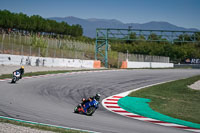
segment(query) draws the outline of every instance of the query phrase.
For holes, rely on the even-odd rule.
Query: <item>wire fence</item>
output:
[[[159,56],[142,55],[138,54],[129,54],[119,53],[119,60],[122,61],[128,59],[130,61],[146,62],[159,62],[168,63],[170,62],[170,58],[169,57]]]
[[[34,38],[30,36],[25,36],[13,34],[0,34],[0,53],[3,54],[23,55],[30,56],[46,57],[61,58],[78,59],[89,60],[87,59],[94,60],[95,58],[95,46],[96,45],[87,43],[76,41],[60,39],[45,38],[41,38],[43,42],[47,43],[46,47],[38,47],[37,45],[33,45]],[[110,67],[120,67],[122,61],[124,61],[128,59],[129,61],[150,62],[162,62],[169,63],[170,60],[169,57],[157,56],[142,55],[136,54],[127,54],[113,51],[109,50],[108,53],[108,60]]]
[[[20,34],[0,34],[0,41],[5,44],[5,43],[12,44],[12,43],[18,45],[23,45],[32,46],[36,43],[42,43],[39,41],[41,41],[46,44],[49,48],[62,48],[74,50],[85,51],[94,51],[94,44],[84,42],[76,41],[65,39],[47,38],[49,37],[39,36],[39,37],[35,35],[36,36],[27,36],[29,35],[24,36]],[[38,42],[35,42],[36,41]]]
[[[48,48],[34,47],[25,45],[21,45],[11,44],[0,43],[0,53],[3,54],[21,55],[32,56],[45,57],[62,58],[79,59],[83,59],[85,60],[90,59],[94,60],[94,52],[88,52],[73,50],[66,49],[54,48]]]
[[[21,55],[45,57],[63,58],[82,59],[94,59],[94,45],[77,41],[73,41],[61,39],[46,38],[42,38],[42,40],[37,40],[46,43],[46,47],[41,47],[37,46],[37,41],[35,46],[33,43],[34,41],[34,37],[29,36],[25,36],[13,34],[1,34],[0,37],[0,53],[3,54],[10,54]]]

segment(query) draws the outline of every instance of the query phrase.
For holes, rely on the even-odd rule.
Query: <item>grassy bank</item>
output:
[[[54,74],[63,73],[72,72],[87,71],[92,71],[105,70],[109,70],[107,69],[84,69],[82,70],[66,70],[52,71],[47,71],[35,72],[25,73],[23,76],[23,77],[32,76],[44,75],[49,74]],[[12,78],[12,74],[4,74],[0,76],[0,79],[11,78]]]
[[[139,90],[135,92],[132,92],[129,96],[145,98],[151,99],[150,106],[152,109],[163,114],[176,118],[196,123],[200,123],[200,91],[198,90],[193,90],[187,87],[192,84],[196,81],[200,80],[200,74],[199,76],[195,76],[190,78],[179,80],[150,87]]]
[[[31,124],[19,122],[11,120],[4,119],[0,118],[0,122],[4,123],[8,123],[13,124],[19,126],[29,127],[32,128],[41,130],[50,131],[62,133],[87,133],[87,132],[76,130],[67,129],[54,127],[42,125],[36,124]]]

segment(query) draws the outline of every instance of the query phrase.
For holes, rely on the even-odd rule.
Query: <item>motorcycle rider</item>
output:
[[[79,104],[74,110],[75,113],[84,112],[82,113],[87,113],[88,105],[90,107],[91,105],[92,107],[95,102],[95,108],[98,108],[98,103],[100,99],[100,96],[102,95],[99,94],[94,95],[96,96],[90,97],[88,99],[84,98],[82,98],[82,103]],[[94,100],[96,101],[93,101]]]
[[[82,98],[82,102],[81,105],[84,106],[86,102],[87,102],[85,98]]]
[[[21,68],[16,70],[17,71],[12,72],[14,73],[15,72],[19,72],[20,73],[20,77],[18,78],[22,79],[22,75],[24,74],[24,66],[21,66]]]
[[[84,107],[85,107],[85,103],[90,102],[91,102],[93,98],[91,97],[90,96],[87,100],[84,98],[83,97],[81,105]]]
[[[94,97],[94,100],[95,98],[98,102],[99,101],[101,96],[98,92]]]
[[[90,102],[94,99],[96,99],[98,102],[100,99],[100,97],[101,95],[97,93],[95,96],[91,97],[87,98],[89,99],[82,98],[82,103],[80,104],[84,107],[85,107],[85,103]]]
[[[80,110],[78,111],[82,110],[80,111],[85,112],[84,110],[85,106],[86,103],[91,101],[91,97],[86,100],[85,98],[82,98],[82,103],[78,105],[81,107],[79,108]]]

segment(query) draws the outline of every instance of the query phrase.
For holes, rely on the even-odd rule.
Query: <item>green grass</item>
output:
[[[84,69],[82,70],[66,70],[52,71],[47,71],[35,72],[25,73],[23,76],[23,77],[32,76],[44,75],[49,74],[54,74],[63,73],[72,72],[87,71],[92,71],[105,70],[109,70],[107,69]],[[4,74],[0,76],[0,79],[11,78],[12,76],[12,74]]]
[[[54,127],[41,125],[37,124],[31,124],[19,122],[11,120],[4,119],[0,118],[0,122],[4,123],[8,123],[13,124],[19,126],[29,127],[32,128],[41,130],[50,131],[62,133],[87,133],[83,131],[82,131],[67,129]]]
[[[200,80],[200,75],[189,78],[175,81],[158,85],[142,89],[135,92],[132,92],[129,96],[145,98],[151,99],[150,106],[152,109],[163,114],[176,118],[196,123],[200,123],[200,91],[198,90],[194,90],[187,87],[192,84],[196,81]]]

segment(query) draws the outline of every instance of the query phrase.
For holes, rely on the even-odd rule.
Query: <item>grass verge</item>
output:
[[[32,76],[44,75],[49,74],[54,74],[63,73],[72,72],[87,71],[92,71],[96,70],[94,71],[103,70],[109,70],[107,69],[84,69],[82,70],[66,70],[52,71],[47,71],[35,72],[25,73],[23,76],[23,77]],[[12,78],[12,74],[4,74],[0,76],[0,79],[11,78]]]
[[[9,123],[14,125],[28,127],[32,128],[46,131],[50,131],[62,133],[87,133],[87,132],[75,130],[69,129],[60,128],[56,127],[47,126],[36,124],[32,124],[20,122],[17,121],[4,119],[0,118],[0,122],[5,123]]]
[[[199,80],[200,80],[200,75],[189,78],[178,80],[154,86],[142,89],[135,92],[133,92],[128,96],[146,98],[151,99],[150,106],[152,109],[163,114],[176,118],[196,123],[200,123],[200,91],[198,90],[193,90],[187,87],[190,85]]]

